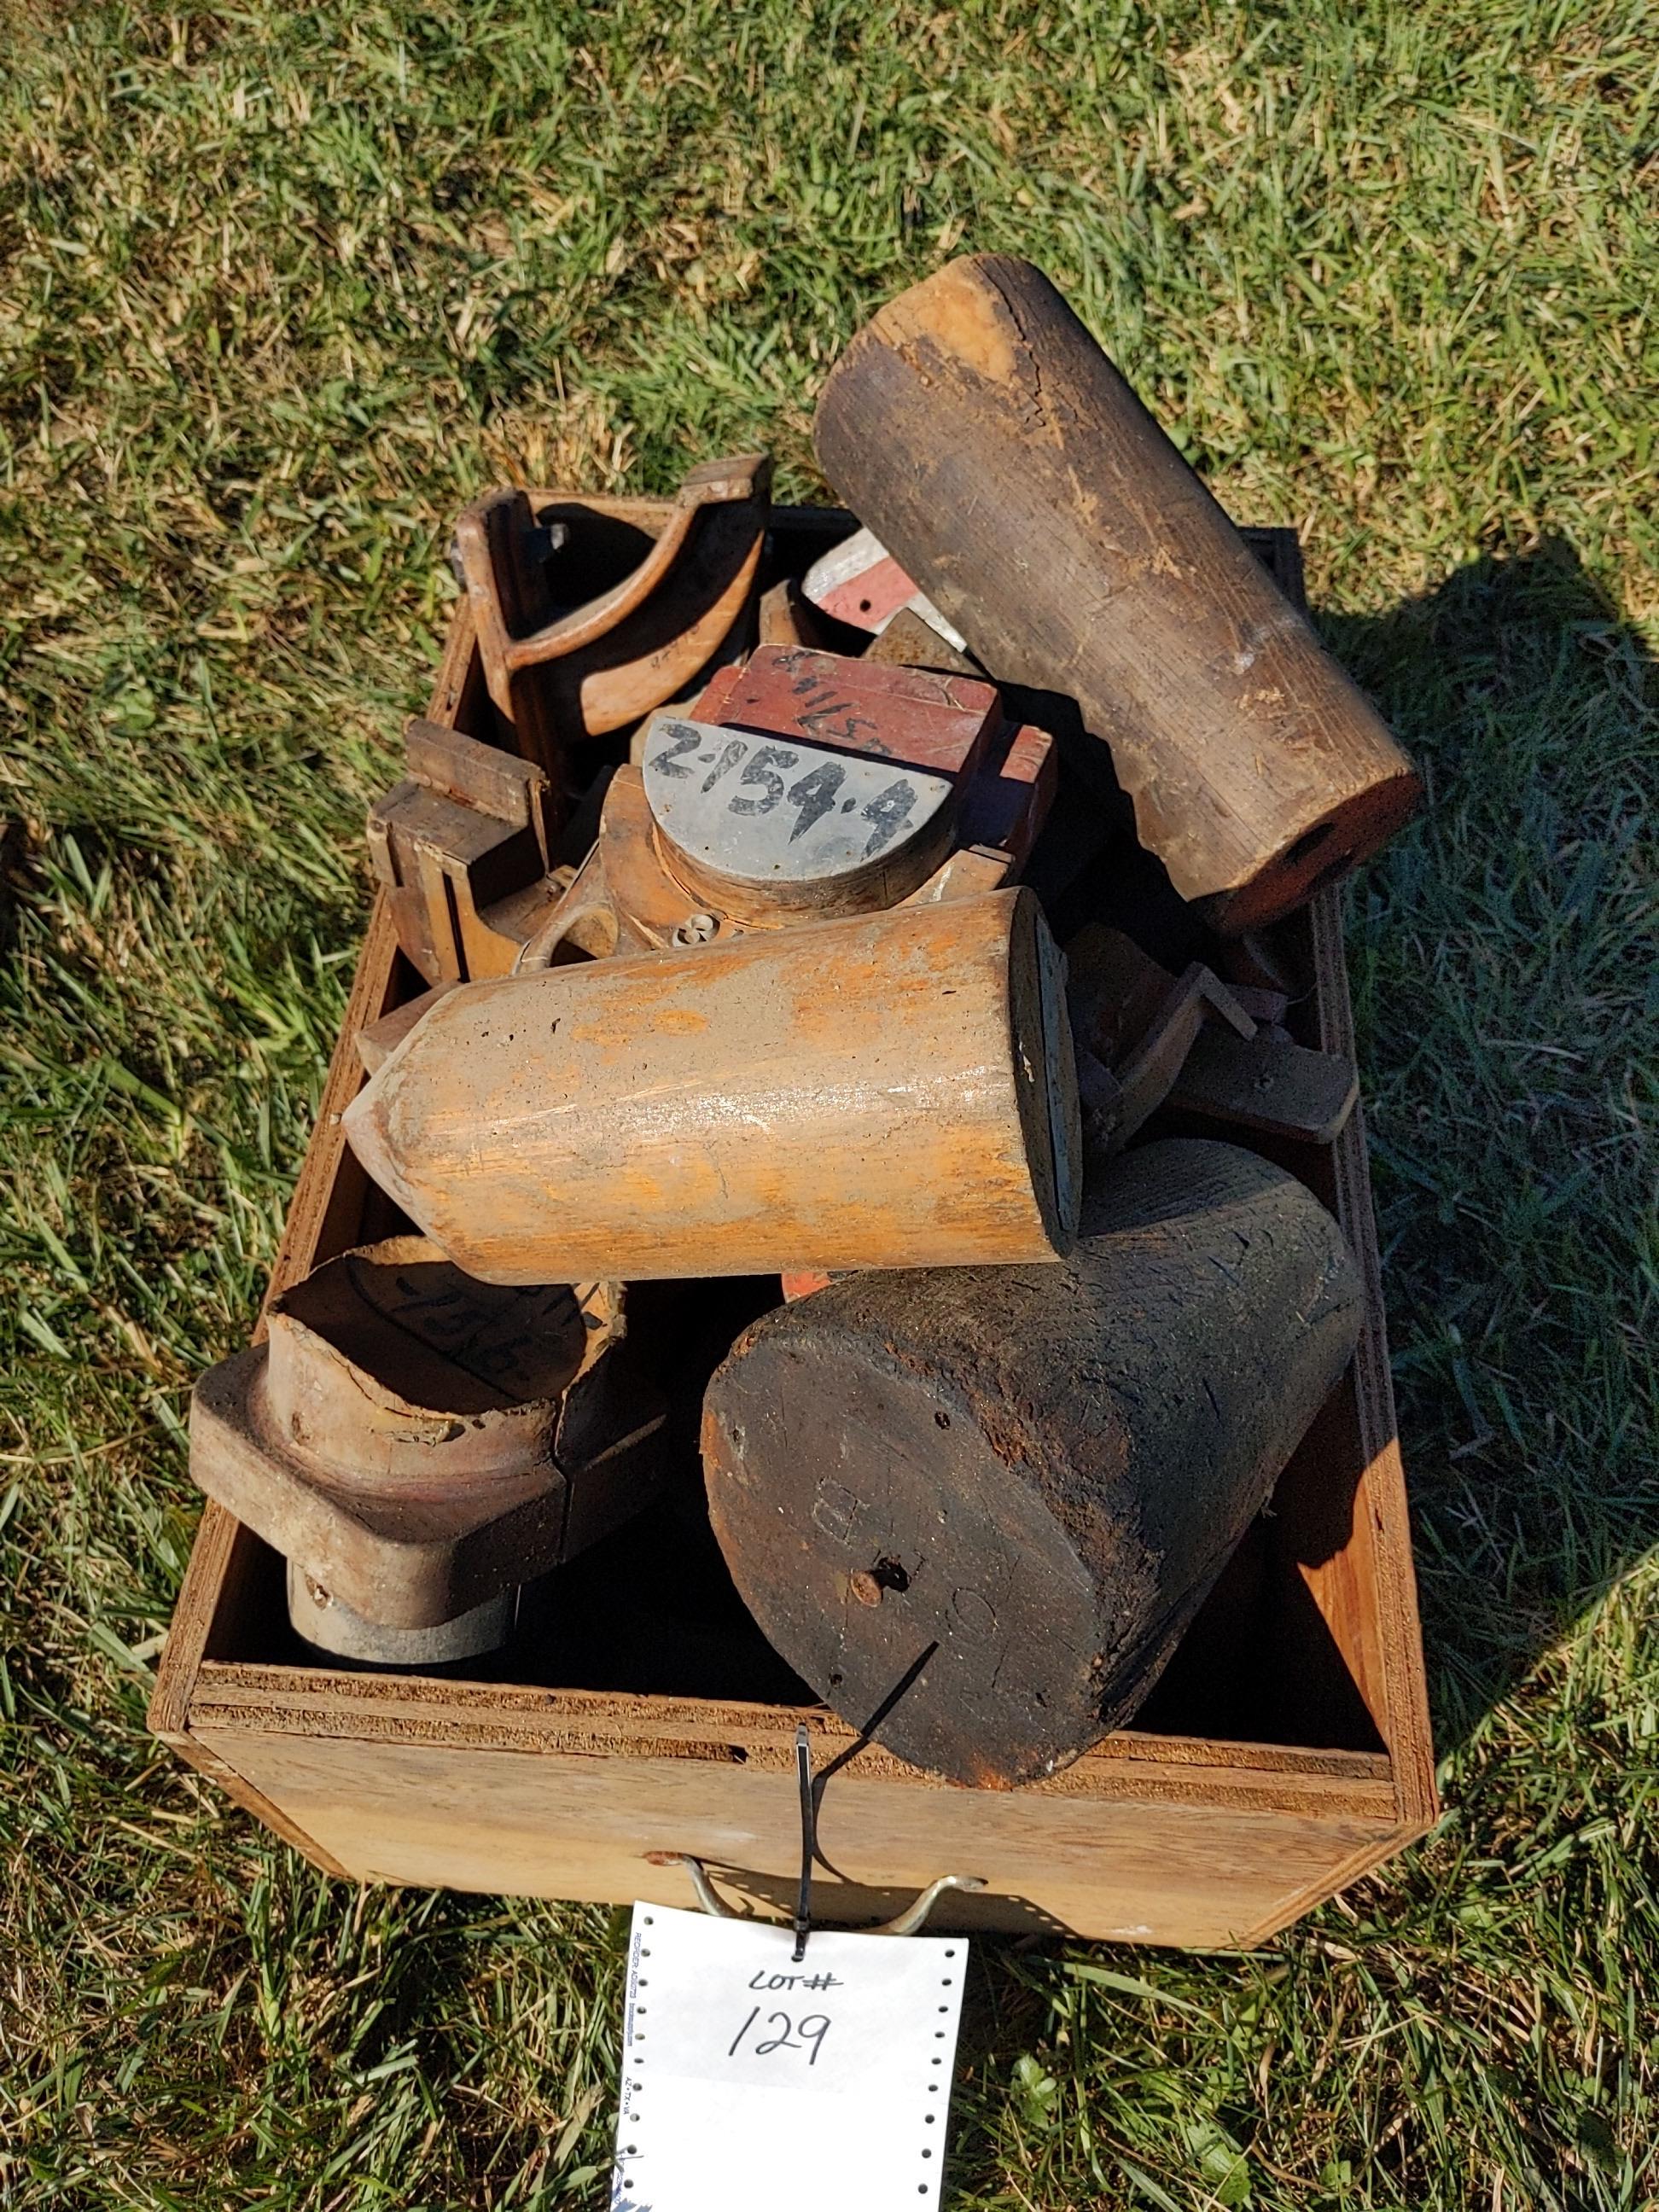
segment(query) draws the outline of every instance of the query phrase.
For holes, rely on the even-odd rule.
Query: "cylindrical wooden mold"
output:
[[[1243,932],[1285,913],[1362,861],[1412,816],[1420,791],[1413,766],[1381,719],[1262,568],[1226,516],[1048,279],[1027,262],[986,254],[957,260],[888,304],[854,337],[827,381],[816,413],[815,447],[832,483],[957,628],[994,676],[1074,697],[1088,730],[1108,743],[1118,781],[1133,799],[1139,840],[1163,860],[1176,890],[1224,933]]]
[[[1060,958],[1030,891],[1002,890],[975,899],[912,906],[674,954],[594,961],[459,987],[438,1000],[343,1115],[349,1141],[368,1172],[457,1266],[486,1282],[516,1283],[1051,1261],[1068,1249],[1078,1215],[1079,1115]]]
[[[739,1590],[774,1646],[837,1713],[899,1756],[961,1783],[1006,1788],[1066,1765],[1133,1712],[1352,1353],[1361,1318],[1362,1284],[1337,1224],[1301,1183],[1255,1154],[1220,1143],[1167,1140],[1123,1157],[1085,1208],[1078,1248],[1065,1266],[909,1273],[844,1279],[766,1316],[739,1339],[705,1395],[703,1452],[713,1523]]]

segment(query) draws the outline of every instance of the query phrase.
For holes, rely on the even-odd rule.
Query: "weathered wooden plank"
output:
[[[1323,1146],[1332,1144],[1358,1101],[1358,1075],[1352,1060],[1261,1035],[1247,1040],[1213,1024],[1196,1036],[1169,1093],[1168,1103],[1174,1110],[1211,1122]]]
[[[845,1755],[863,1741],[857,1730],[825,1707],[781,1706],[741,1700],[552,1688],[408,1674],[372,1675],[302,1665],[208,1659],[200,1671],[191,1711],[200,1725],[272,1732],[540,1751],[617,1752],[650,1741],[712,1746],[793,1761],[797,1727],[806,1726],[817,1767]],[[1219,1790],[1248,1791],[1253,1802],[1302,1804],[1306,1782],[1321,1790],[1320,1801],[1367,1813],[1393,1804],[1387,1753],[1163,1735],[1127,1728],[1100,1741],[1068,1769],[1030,1785],[1032,1796],[1138,1790],[1150,1776],[1193,1802],[1210,1802]],[[859,1773],[908,1778],[916,1787],[951,1787],[871,1744],[860,1752]]]
[[[792,1895],[799,1861],[799,1797],[787,1760],[765,1770],[736,1756],[599,1758],[396,1741],[327,1741],[213,1725],[208,1744],[354,1876],[505,1893],[690,1904],[689,1883],[676,1855],[698,1856],[728,1893],[775,1908]],[[1284,1900],[1355,1854],[1380,1848],[1393,1826],[1387,1792],[1376,1792],[1374,1811],[1290,1812],[1277,1805],[1150,1802],[1144,1792],[1109,1800],[915,1787],[908,1777],[866,1780],[849,1771],[831,1779],[823,1796],[819,1843],[836,1874],[815,1885],[815,1911],[830,1924],[883,1917],[944,1872],[983,1877],[986,1893],[946,1899],[936,1924],[1212,1947],[1231,1946],[1282,1914]]]

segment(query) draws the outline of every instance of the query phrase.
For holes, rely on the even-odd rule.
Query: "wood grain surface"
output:
[[[799,1855],[799,1798],[791,1763],[764,1770],[706,1747],[702,1756],[538,1754],[422,1742],[325,1740],[209,1723],[211,1748],[355,1876],[499,1893],[692,1904],[684,1869],[655,1861],[688,1852],[703,1859],[730,1897],[777,1909],[790,1897]],[[884,1917],[944,1872],[982,1877],[987,1894],[947,1898],[933,1924],[1221,1947],[1244,1942],[1339,1861],[1381,1848],[1390,1829],[1389,1791],[1346,1784],[1304,1793],[1304,1808],[1156,1799],[1149,1773],[1122,1797],[1048,1797],[915,1787],[907,1777],[866,1778],[853,1766],[830,1780],[823,1794],[819,1843],[833,1872],[815,1883],[815,1911],[829,1925]]]
[[[1011,890],[762,934],[687,952],[581,963],[462,987],[445,995],[382,1066],[343,1117],[353,1150],[381,1188],[469,1274],[497,1283],[707,1277],[826,1268],[1051,1259],[1066,1249],[1076,1221],[1076,1109],[1069,1028],[1052,985],[1052,942],[1031,894]]]
[[[1087,729],[1108,745],[1117,782],[1133,802],[1138,837],[1163,862],[1176,889],[1223,932],[1246,930],[1291,909],[1372,853],[1416,810],[1419,779],[1379,716],[1254,557],[1229,520],[1048,279],[1028,262],[983,254],[957,260],[887,304],[848,343],[826,382],[817,410],[814,442],[825,473],[998,677],[1076,699]]]

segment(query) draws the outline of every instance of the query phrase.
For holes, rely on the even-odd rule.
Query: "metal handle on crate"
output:
[[[915,1935],[923,1928],[939,1899],[948,1891],[977,1892],[988,1887],[984,1877],[945,1875],[927,1886],[901,1913],[886,1922],[857,1932],[902,1937]],[[686,1868],[701,1910],[713,1917],[738,1919],[745,1917],[723,1902],[714,1889],[702,1861],[691,1854],[661,1855]]]

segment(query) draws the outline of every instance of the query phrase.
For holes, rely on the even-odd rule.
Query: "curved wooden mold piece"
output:
[[[401,1631],[449,1620],[568,1557],[647,1503],[656,1489],[665,1408],[628,1361],[621,1286],[605,1281],[504,1290],[468,1279],[422,1237],[401,1237],[339,1255],[295,1284],[271,1304],[267,1340],[213,1367],[198,1382],[191,1409],[191,1468],[196,1481],[363,1620]]]
[[[491,701],[518,735],[520,750],[553,770],[562,744],[617,730],[675,695],[711,659],[750,606],[769,514],[770,459],[758,453],[710,462],[690,471],[640,562],[610,586],[576,608],[556,613],[538,555],[537,517],[530,494],[501,487],[468,507],[458,522],[455,544]],[[550,672],[538,686],[521,681],[535,669]]]

